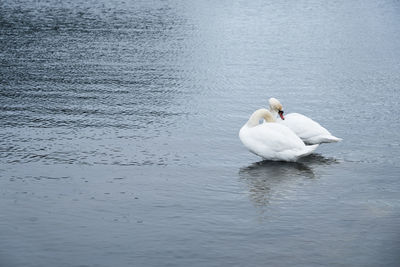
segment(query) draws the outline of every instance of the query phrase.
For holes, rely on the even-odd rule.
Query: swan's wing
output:
[[[301,140],[295,133],[285,126],[275,123],[264,123],[252,128],[251,127],[250,135],[252,136],[248,137],[258,146],[270,150],[274,152],[281,152],[286,150],[299,149],[304,149],[304,144]]]

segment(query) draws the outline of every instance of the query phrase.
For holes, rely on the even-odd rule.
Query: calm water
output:
[[[400,106],[400,3],[396,1],[294,1],[108,1],[10,1],[0,1],[0,266],[344,266],[400,266],[400,120],[398,113]],[[316,153],[296,163],[262,162],[243,147],[238,138],[238,131],[255,109],[266,107],[268,98],[273,96],[281,100],[287,113],[298,112],[312,117],[345,141],[321,146]]]

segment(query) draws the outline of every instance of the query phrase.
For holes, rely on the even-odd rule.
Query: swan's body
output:
[[[277,117],[278,111],[282,119],[278,119],[278,123],[286,126],[292,130],[305,143],[311,145],[316,144],[337,142],[343,140],[340,138],[338,138],[332,135],[327,129],[323,127],[317,122],[308,117],[298,113],[291,113],[287,115],[286,114],[283,120],[283,115],[282,106],[278,100],[272,97],[269,101],[271,113]]]
[[[298,113],[291,113],[286,115],[284,120],[279,120],[279,123],[284,125],[288,127],[292,130],[307,144],[316,144],[337,142],[343,140],[334,136],[325,128],[323,127],[317,122],[313,120],[308,117]]]
[[[287,127],[281,124],[275,123],[272,115],[267,109],[259,109],[253,113],[249,120],[241,129],[239,133],[240,139],[246,148],[253,153],[264,158],[264,159],[276,161],[295,161],[299,158],[311,154],[319,145],[306,146],[298,136],[291,130]],[[259,120],[263,118],[267,121],[259,125]]]

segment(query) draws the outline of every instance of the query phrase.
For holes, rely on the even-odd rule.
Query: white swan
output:
[[[310,145],[314,144],[329,143],[341,141],[342,139],[334,136],[325,128],[315,121],[301,114],[297,113],[291,113],[287,115],[283,116],[283,109],[281,104],[278,99],[273,98],[269,98],[269,104],[270,110],[274,117],[280,116],[282,120],[278,119],[278,123],[282,124],[288,127],[298,135],[305,143]]]
[[[311,154],[319,145],[306,146],[298,136],[291,130],[287,127],[281,124],[275,123],[275,120],[270,112],[266,109],[260,109],[255,111],[245,125],[241,129],[239,133],[239,137],[245,147],[251,151],[251,152],[268,160],[279,161],[295,161],[299,158]],[[259,124],[259,119],[265,119],[266,122]]]

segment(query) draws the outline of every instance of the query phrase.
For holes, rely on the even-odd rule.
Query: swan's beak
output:
[[[283,113],[284,113],[281,109],[278,113],[282,120],[284,120],[285,119],[283,115]]]

